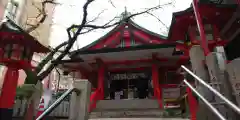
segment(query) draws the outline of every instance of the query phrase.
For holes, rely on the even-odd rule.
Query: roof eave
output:
[[[131,51],[139,50],[150,49],[166,48],[172,48],[176,47],[176,44],[174,43],[170,43],[172,44],[157,44],[145,45],[141,45],[132,47],[124,48],[125,47],[121,48],[106,48],[102,49],[90,50],[81,50],[81,49],[74,51],[70,53],[70,58],[75,58],[77,55],[90,54],[104,53],[111,52],[116,52]]]

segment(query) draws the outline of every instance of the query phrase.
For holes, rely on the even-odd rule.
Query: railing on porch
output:
[[[217,96],[224,101],[226,105],[227,105],[235,111],[240,115],[240,108],[229,100],[216,90],[215,89],[205,82],[200,78],[184,66],[182,65],[181,67],[189,74],[191,75],[201,84]],[[196,94],[198,98],[204,102],[217,117],[221,120],[227,120],[217,109],[198,92],[186,79],[184,79],[184,83]]]

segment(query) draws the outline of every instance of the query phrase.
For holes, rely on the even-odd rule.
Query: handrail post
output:
[[[88,111],[90,103],[91,86],[91,85],[89,81],[87,80],[75,80],[73,84],[73,86],[81,91],[80,95],[72,94],[70,102],[70,109],[69,120],[88,120],[88,116],[89,112]]]

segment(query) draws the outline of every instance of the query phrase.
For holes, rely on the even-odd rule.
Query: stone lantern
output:
[[[32,57],[34,53],[35,52],[40,53],[44,53],[49,52],[49,49],[40,44],[36,39],[27,33],[13,22],[11,21],[5,21],[7,22],[3,22],[0,26],[0,63],[6,66],[7,68],[6,74],[3,82],[2,89],[0,96],[0,119],[11,119],[12,115],[12,109],[13,107],[16,94],[16,90],[18,82],[19,73],[18,71],[19,69],[32,68],[31,63]]]

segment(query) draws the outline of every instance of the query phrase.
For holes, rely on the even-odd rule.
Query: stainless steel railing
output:
[[[80,94],[80,90],[79,90],[76,88],[73,88],[69,89],[65,92],[52,104],[37,118],[36,119],[36,120],[40,120],[44,118],[42,117],[44,117],[52,112],[64,99],[65,98],[70,94],[70,93],[75,92],[79,95]]]
[[[199,97],[213,112],[218,116],[220,120],[228,120],[225,118],[224,117],[215,107],[202,96],[191,84],[184,79],[184,83]]]
[[[201,78],[196,75],[190,70],[184,66],[182,64],[181,68],[182,68],[191,75],[200,83],[205,87],[209,89],[212,92],[226,103],[226,105],[227,105],[239,114],[240,114],[240,108],[229,100],[216,90],[207,83],[201,79]],[[227,119],[222,116],[224,115],[221,115],[217,109],[200,94],[189,82],[188,83],[186,79],[184,79],[184,83],[201,99],[217,116],[222,120],[226,120]]]

